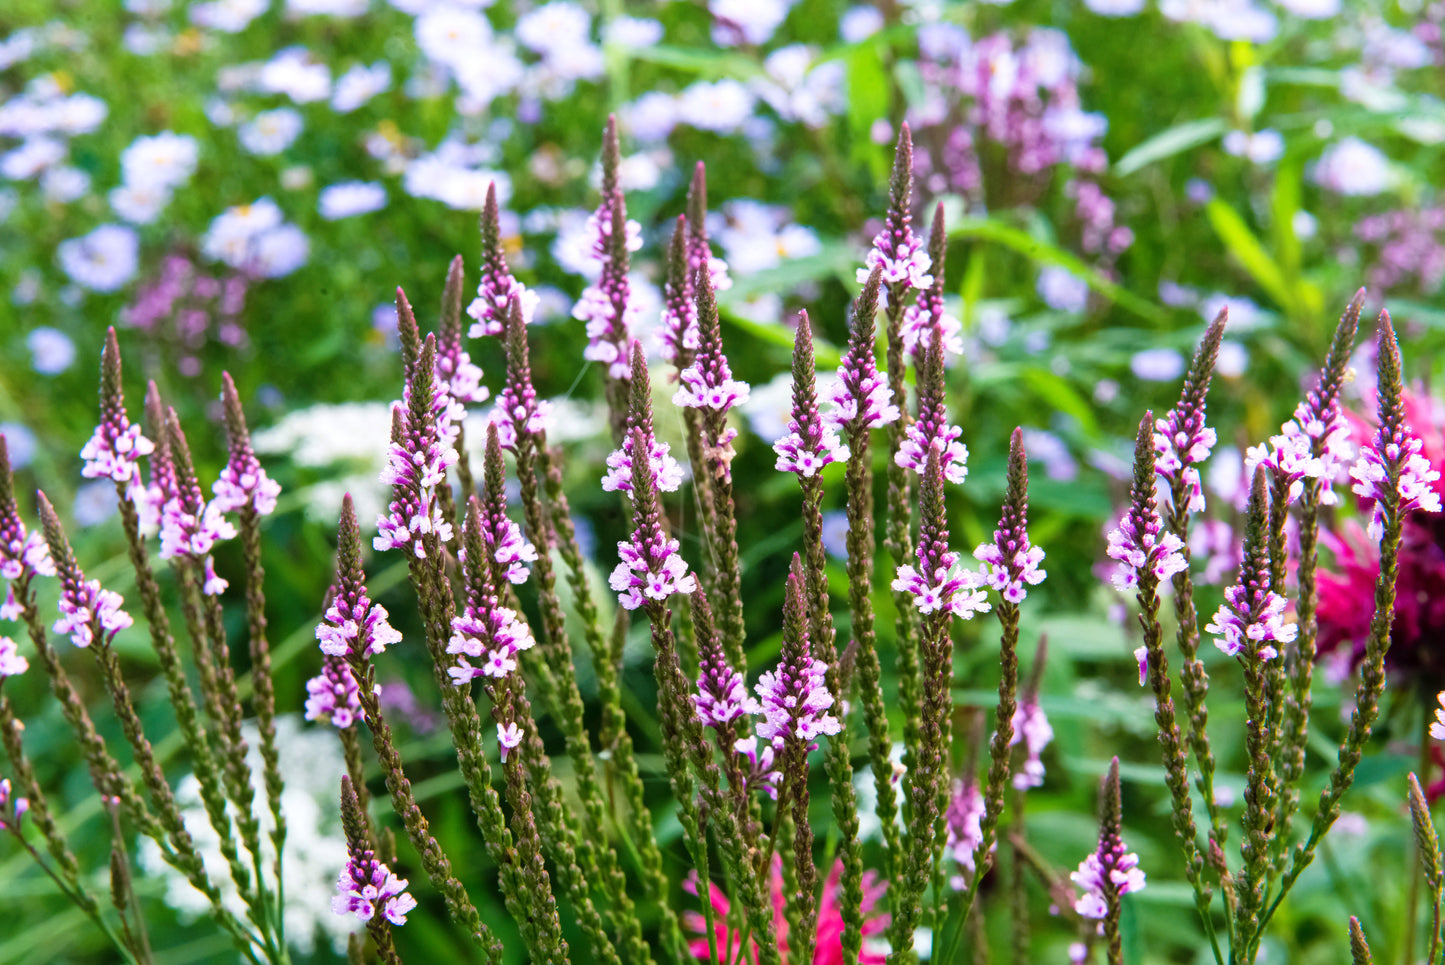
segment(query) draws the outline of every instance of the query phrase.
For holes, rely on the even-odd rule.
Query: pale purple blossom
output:
[[[359,855],[353,855],[339,875],[337,885],[338,894],[332,899],[332,911],[338,915],[354,915],[359,921],[370,922],[378,913],[393,925],[405,924],[407,914],[417,906],[415,899],[405,890],[409,882],[394,875],[384,863],[377,861],[372,850],[362,850]]]
[[[675,492],[681,485],[684,475],[683,467],[670,454],[670,444],[655,441],[650,430],[646,434],[651,441],[649,461],[656,488],[664,492]],[[608,470],[602,480],[602,489],[609,492],[620,491],[632,496],[633,448],[633,438],[630,434],[624,438],[622,446],[610,453],[606,460]]]
[[[896,463],[921,475],[925,469],[929,448],[936,448],[939,452],[945,480],[957,484],[964,483],[968,471],[967,462],[969,454],[967,447],[959,441],[963,431],[959,426],[946,424],[941,401],[937,406],[925,409],[916,421],[909,425],[895,457]]]
[[[1218,440],[1215,430],[1205,425],[1203,406],[1187,406],[1182,402],[1164,418],[1157,419],[1154,440],[1156,455],[1155,472],[1171,484],[1181,481],[1188,498],[1188,509],[1192,512],[1202,512],[1205,507],[1203,488],[1196,465],[1206,460]]]
[[[746,760],[747,766],[743,769],[744,789],[749,792],[760,789],[774,801],[778,800],[778,789],[783,775],[778,767],[775,750],[770,743],[760,742],[756,735],[737,739],[734,745],[734,751]]]
[[[10,779],[0,779],[0,829],[18,833],[19,822],[29,808],[29,803],[27,798],[13,796]]]
[[[774,467],[779,471],[797,473],[800,477],[811,478],[827,465],[848,460],[849,449],[841,440],[835,427],[830,424],[823,424],[817,429],[815,441],[810,444],[799,432],[797,423],[795,419],[790,423],[791,431],[773,445],[778,458]]]
[[[960,568],[957,562],[957,553],[945,551],[931,570],[925,566],[922,573],[910,564],[900,565],[891,586],[896,591],[910,594],[919,612],[926,615],[945,610],[962,619],[969,619],[977,613],[987,612],[991,608],[977,572]],[[920,566],[924,565],[920,545]]]
[[[712,636],[702,642],[703,651],[699,660],[699,674],[696,681],[697,693],[691,696],[697,719],[703,726],[717,728],[731,723],[745,716],[761,713],[761,706],[748,694],[743,674],[728,663],[726,656],[716,637]]]
[[[7,636],[0,636],[0,680],[23,673],[28,669],[28,661],[24,657],[19,655],[17,645],[13,639]]]
[[[1225,589],[1225,600],[1205,631],[1217,635],[1216,646],[1231,657],[1257,650],[1259,659],[1270,661],[1280,654],[1273,644],[1291,643],[1297,636],[1297,626],[1284,620],[1287,603],[1284,597],[1268,589],[1268,574],[1246,574],[1247,561],[1241,567],[1241,582]]]
[[[362,718],[358,685],[350,668],[342,658],[332,655],[325,655],[320,673],[306,682],[308,697],[305,704],[305,720],[324,721],[340,729],[348,728]]]
[[[1437,701],[1440,705],[1435,711],[1435,719],[1430,726],[1430,733],[1433,738],[1437,740],[1445,741],[1445,692],[1441,692],[1437,697]]]
[[[0,576],[10,581],[19,580],[26,572],[52,577],[56,572],[47,542],[39,532],[28,532],[12,500],[6,504],[0,504]],[[3,617],[10,620],[16,617]]]
[[[139,458],[154,452],[154,443],[142,434],[140,425],[130,423],[122,406],[114,410],[105,412],[93,435],[79,453],[85,464],[81,470],[84,478],[110,478],[118,482],[128,482],[136,472]]]
[[[583,358],[607,364],[610,379],[627,379],[630,371],[628,347],[631,333],[640,323],[640,307],[633,297],[627,273],[627,253],[639,250],[642,244],[640,224],[625,218],[624,204],[620,189],[604,194],[603,202],[586,223],[592,258],[602,267],[597,280],[586,288],[572,312],[574,318],[585,322],[589,341]],[[614,222],[621,224],[624,237],[618,242],[613,240]]]
[[[1441,497],[1432,485],[1441,476],[1422,452],[1423,440],[1408,434],[1403,428],[1387,439],[1383,425],[1377,438],[1363,447],[1359,458],[1351,469],[1351,475],[1356,481],[1353,490],[1358,496],[1374,501],[1368,531],[1371,539],[1379,540],[1383,537],[1386,488],[1392,471],[1397,473],[1398,513],[1400,517],[1415,509],[1438,514],[1442,509]]]
[[[872,343],[862,344],[858,338],[851,338],[848,349],[838,370],[837,379],[830,388],[825,389],[825,399],[832,406],[824,415],[825,420],[841,433],[850,429],[877,428],[897,421],[901,414],[885,375],[879,371]],[[866,331],[871,332],[873,327],[869,324]]]
[[[509,751],[521,745],[523,737],[523,732],[516,722],[512,721],[505,724],[500,723],[496,724],[499,747],[500,759],[504,764],[507,759]]]
[[[454,685],[461,686],[481,676],[499,679],[517,670],[516,654],[533,647],[536,642],[529,627],[512,609],[498,604],[493,595],[478,607],[469,603],[464,613],[452,618],[452,634],[447,649],[447,653],[460,654],[457,665],[448,669]],[[474,666],[467,657],[481,662]]]
[[[333,601],[315,632],[322,652],[332,656],[359,660],[381,654],[387,646],[400,642],[403,636],[389,624],[387,609],[371,601],[358,568],[357,572],[340,574]]]
[[[1108,538],[1108,556],[1120,564],[1112,579],[1114,587],[1122,593],[1138,587],[1138,573],[1151,572],[1157,580],[1162,582],[1187,569],[1188,564],[1183,554],[1183,541],[1175,534],[1162,532],[1163,525],[1152,498],[1144,501],[1135,500],[1130,510],[1120,521],[1119,526],[1110,532]]]
[[[405,405],[396,407],[403,429],[401,439],[390,444],[387,465],[381,474],[381,481],[393,486],[393,499],[386,513],[378,516],[378,534],[372,542],[377,550],[408,549],[418,558],[426,558],[426,539],[433,536],[442,543],[452,540],[452,524],[443,516],[437,497],[437,487],[445,484],[447,469],[458,461],[455,449],[443,441],[440,425],[451,421],[450,411],[453,401],[436,379],[424,379],[422,383],[431,387],[433,397],[427,419],[414,419]],[[409,380],[405,398],[410,401],[411,385]]]
[[[61,574],[61,593],[58,608],[61,615],[53,626],[53,632],[68,635],[75,646],[85,648],[96,640],[98,629],[102,645],[108,645],[119,630],[130,627],[134,620],[121,608],[124,601],[120,594],[102,588],[98,580],[85,581],[78,568],[71,568]]]
[[[1045,554],[1042,548],[1030,545],[1026,533],[1021,533],[1022,538],[1015,549],[1009,551],[1012,544],[1006,543],[1002,549],[998,543],[981,544],[974,552],[974,557],[986,567],[985,583],[998,591],[1005,600],[1011,603],[1021,603],[1027,596],[1026,585],[1036,585],[1044,580],[1046,572],[1038,567]],[[1002,537],[1001,533],[996,533],[996,539]]]
[[[1105,881],[1109,881],[1119,895],[1141,891],[1145,886],[1145,873],[1138,868],[1139,861],[1136,853],[1125,853],[1123,842],[1116,837],[1112,849],[1101,840],[1099,851],[1088,856],[1070,876],[1071,880],[1084,891],[1075,903],[1075,911],[1084,918],[1104,919],[1108,912],[1105,896]]]
[[[621,560],[609,577],[609,586],[619,594],[619,604],[630,611],[645,606],[649,601],[664,602],[676,593],[690,594],[697,589],[696,580],[679,554],[679,542],[675,539],[666,539],[659,530],[646,536],[640,533],[634,534],[634,542],[620,541],[617,547]]]

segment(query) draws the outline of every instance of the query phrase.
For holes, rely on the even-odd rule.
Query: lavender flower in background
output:
[[[29,802],[26,798],[15,796],[12,791],[11,781],[7,778],[0,780],[0,830],[9,831],[18,835],[20,822],[24,815],[29,809]]]
[[[1025,745],[1026,757],[1022,771],[1014,774],[1012,779],[1014,788],[1021,790],[1041,786],[1044,780],[1045,772],[1041,757],[1042,751],[1053,740],[1054,732],[1039,703],[1037,692],[1029,692],[1021,698],[1015,710],[1012,723],[1013,736],[1009,746]]]
[[[952,877],[950,884],[954,890],[961,891],[966,888],[965,875],[972,875],[975,870],[975,852],[983,840],[982,821],[985,810],[985,800],[977,781],[970,779],[954,780],[948,807],[945,814],[946,834],[944,853],[960,867],[962,874]]]

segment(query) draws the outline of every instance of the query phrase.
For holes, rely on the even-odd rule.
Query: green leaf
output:
[[[1214,230],[1229,251],[1280,307],[1288,309],[1296,303],[1282,270],[1249,227],[1241,215],[1220,198],[1214,198],[1206,206],[1206,214]]]
[[[1153,163],[1173,156],[1205,143],[1221,135],[1226,130],[1226,122],[1221,118],[1210,118],[1184,122],[1159,133],[1132,148],[1114,164],[1114,174],[1121,177],[1129,175]]]
[[[632,59],[675,68],[697,74],[705,78],[730,77],[745,81],[754,77],[763,76],[763,72],[756,61],[738,54],[709,48],[685,48],[662,45],[634,48],[629,52]]]
[[[989,218],[969,218],[951,226],[949,233],[950,239],[973,238],[995,242],[1013,250],[1036,262],[1064,268],[1088,284],[1090,288],[1127,310],[1161,327],[1167,323],[1169,317],[1162,309],[1116,284],[1074,255],[1054,245],[1033,236],[1024,231]]]
[[[860,44],[845,57],[848,89],[848,103],[847,114],[852,145],[851,152],[853,160],[868,164],[875,179],[886,180],[889,167],[889,157],[872,140],[871,129],[877,119],[887,117],[889,94],[892,89],[883,60],[880,44]]]

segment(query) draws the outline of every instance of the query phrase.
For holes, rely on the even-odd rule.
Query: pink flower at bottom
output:
[[[843,863],[837,860],[824,886],[818,917],[816,948],[812,965],[844,965],[841,939],[844,925],[838,900]],[[864,921],[861,931],[866,942],[857,961],[861,965],[883,965],[887,955],[867,948],[866,939],[887,929],[891,916],[874,911],[887,886],[871,871],[864,874],[862,912]],[[727,923],[730,902],[717,885],[709,883],[710,899],[714,914],[713,930],[719,955],[726,960],[736,959],[739,936],[731,936]],[[780,859],[775,854],[771,878],[771,889],[776,937],[784,965],[803,965],[790,961],[787,940],[787,925],[784,914],[785,901]],[[700,912],[685,912],[684,924],[696,936],[690,941],[689,950],[700,962],[710,959],[705,917]],[[758,960],[755,941],[745,959],[755,965]],[[695,878],[683,885],[690,893],[697,894],[697,883]]]

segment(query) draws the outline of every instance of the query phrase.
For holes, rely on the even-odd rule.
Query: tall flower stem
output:
[[[1116,536],[1111,535],[1111,554],[1121,559],[1121,574],[1115,585],[1136,586],[1147,680],[1155,699],[1155,715],[1167,784],[1172,799],[1171,821],[1184,858],[1184,872],[1195,894],[1195,904],[1218,965],[1223,965],[1223,957],[1215,930],[1211,906],[1213,890],[1204,877],[1204,858],[1200,851],[1189,784],[1186,748],[1171,693],[1172,681],[1163,642],[1159,592],[1161,581],[1168,578],[1172,569],[1187,565],[1180,551],[1183,543],[1171,534],[1160,533],[1163,527],[1155,502],[1155,452],[1153,443],[1154,413],[1146,411],[1137,432],[1130,512]]]
[[[1285,664],[1291,684],[1284,725],[1285,737],[1281,761],[1283,787],[1275,827],[1279,847],[1275,861],[1275,876],[1283,872],[1290,845],[1292,819],[1298,808],[1312,701],[1312,681],[1318,634],[1318,561],[1319,513],[1329,481],[1307,477],[1300,499],[1298,514],[1299,563],[1296,575],[1298,591],[1296,606],[1298,634],[1296,643],[1285,650]],[[1310,456],[1323,460],[1335,444],[1335,436],[1343,429],[1339,398],[1348,373],[1365,293],[1363,288],[1356,293],[1337,325],[1317,386],[1305,399],[1306,429],[1310,437]]]
[[[1353,782],[1354,773],[1379,712],[1379,701],[1385,685],[1384,661],[1391,642],[1404,514],[1400,483],[1407,470],[1405,441],[1409,438],[1401,396],[1403,389],[1399,348],[1388,313],[1382,311],[1379,322],[1378,413],[1380,424],[1374,445],[1375,458],[1383,461],[1385,478],[1373,488],[1379,520],[1380,571],[1376,582],[1374,611],[1350,724],[1339,750],[1337,763],[1323,791],[1307,840],[1295,846],[1288,871],[1282,876],[1275,896],[1245,948],[1257,948],[1265,928],[1284,897],[1312,861],[1317,848],[1340,814],[1342,798]]]
[[[844,961],[856,958],[862,946],[862,850],[858,838],[858,818],[846,712],[838,715],[841,730],[830,738],[825,761],[831,787],[831,800],[835,825],[840,836],[843,865],[840,905],[843,928],[841,948]],[[809,637],[815,654],[827,665],[826,680],[830,694],[847,695],[849,688],[841,669],[835,643],[835,631],[831,615],[822,528],[823,481],[817,472],[801,476],[803,535]],[[802,412],[809,409],[813,418],[817,414],[815,359],[810,325],[805,313],[800,319],[795,336],[793,364],[795,418],[801,430],[809,420]],[[794,809],[802,809],[795,819],[797,860],[802,861],[803,836],[807,836],[808,864],[811,869],[811,833],[806,816],[807,782],[796,791]],[[734,566],[737,558],[734,540]]]
[[[1169,467],[1167,477],[1172,501],[1165,520],[1171,532],[1184,543],[1180,551],[1187,563],[1190,558],[1189,539],[1192,506],[1197,504],[1198,470],[1193,467],[1195,442],[1214,434],[1204,426],[1205,401],[1227,321],[1227,309],[1210,324],[1194,356],[1183,387],[1180,401],[1168,418],[1159,420],[1160,432],[1171,435],[1166,444],[1176,451],[1178,465]],[[1222,848],[1227,834],[1223,813],[1214,796],[1215,760],[1207,732],[1208,711],[1206,706],[1209,678],[1198,652],[1200,636],[1192,575],[1187,567],[1172,576],[1177,624],[1176,639],[1182,658],[1181,679],[1189,725],[1189,738],[1199,771],[1199,787],[1211,822],[1210,842]],[[1184,446],[1177,446],[1176,436],[1184,437]],[[1156,449],[1161,438],[1156,432]]]
[[[577,685],[570,641],[549,554],[543,552],[533,566],[543,629],[539,641],[547,672],[543,690],[553,716],[563,730],[583,806],[581,846],[584,866],[600,868],[601,882],[612,904],[612,916],[622,938],[623,952],[629,961],[651,961],[627,884],[615,852],[605,846],[607,802],[597,778],[595,761],[584,725],[584,706]],[[632,834],[642,862],[647,896],[661,914],[664,943],[673,957],[681,959],[685,948],[678,919],[669,902],[667,881],[651,824],[651,812],[642,804],[640,778],[636,783],[637,795],[631,801]],[[516,456],[527,536],[537,547],[551,545],[551,534],[538,487],[540,436],[518,426]],[[509,378],[520,378],[525,357],[525,333],[515,312],[509,322],[509,357],[516,356]],[[633,392],[648,392],[645,378]]]

